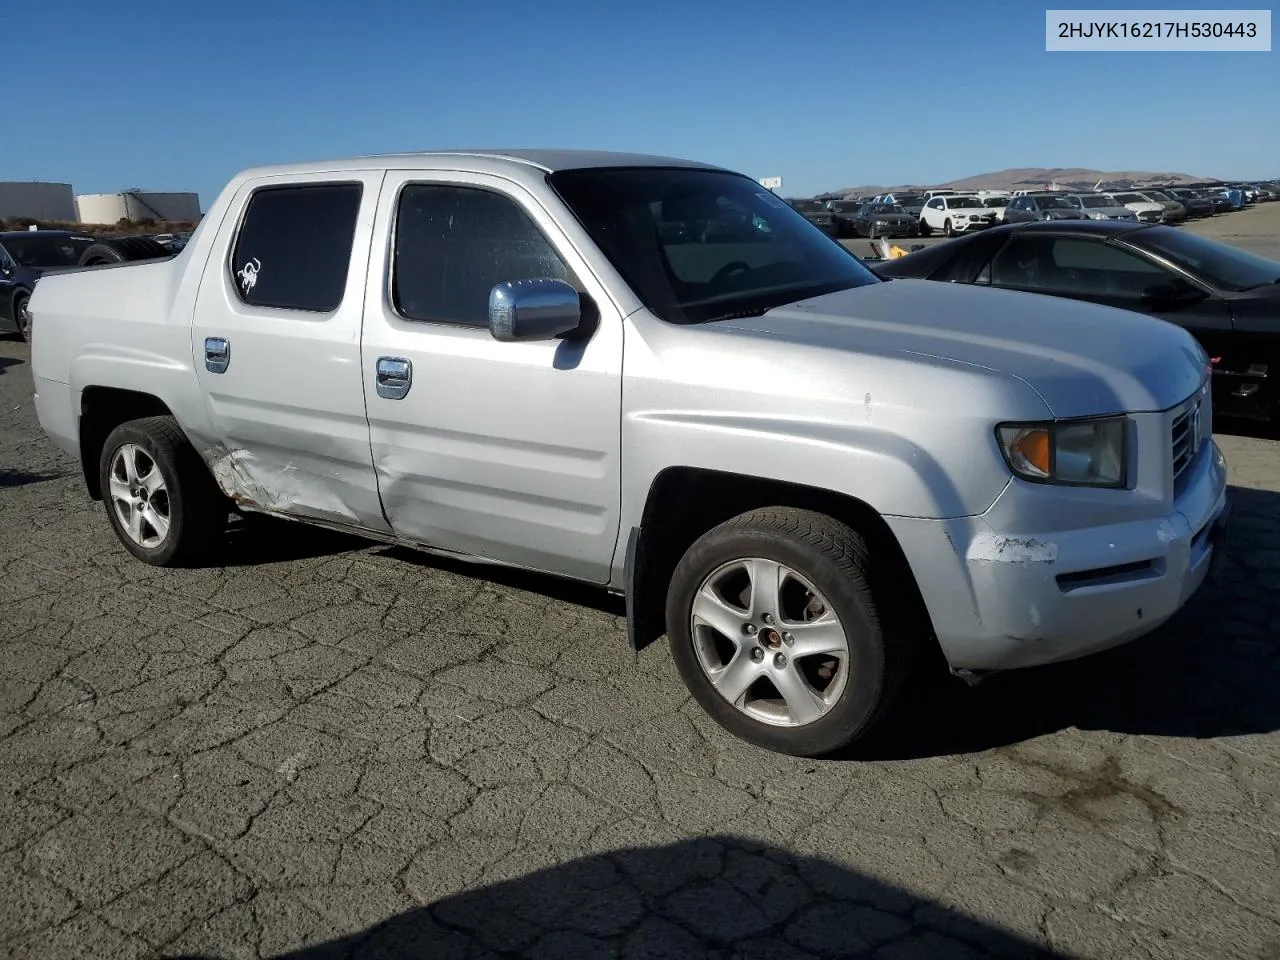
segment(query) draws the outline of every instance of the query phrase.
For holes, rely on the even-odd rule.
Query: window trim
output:
[[[239,306],[250,310],[289,314],[303,314],[310,318],[330,319],[340,312],[348,299],[348,287],[356,246],[356,236],[360,218],[367,196],[363,179],[342,179],[329,180],[288,180],[281,182],[270,182],[251,187],[240,206],[226,251],[223,274],[224,282],[228,283]],[[353,226],[351,247],[347,260],[347,273],[343,286],[342,295],[337,304],[330,310],[317,310],[303,307],[253,304],[244,300],[238,281],[234,263],[236,250],[253,200],[261,193],[270,191],[293,190],[328,187],[355,186],[359,191],[355,222]]]
[[[515,192],[487,184],[476,183],[468,180],[435,179],[431,176],[439,171],[414,171],[425,175],[421,178],[406,178],[397,187],[391,201],[391,212],[386,240],[386,268],[383,285],[384,307],[399,321],[417,326],[430,326],[452,330],[473,331],[489,335],[488,319],[481,325],[441,319],[417,319],[409,317],[402,311],[395,295],[395,279],[398,229],[404,193],[411,187],[431,187],[480,191],[499,196],[509,200],[522,212],[551,248],[575,283],[586,316],[592,298],[586,284],[572,265],[562,249],[540,224],[528,205],[522,202]]]

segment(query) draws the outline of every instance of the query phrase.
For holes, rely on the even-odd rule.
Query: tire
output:
[[[924,237],[928,237],[932,235],[932,228],[923,217],[919,220],[920,236]]]
[[[944,232],[947,237],[955,237],[956,235],[951,219],[947,218],[944,222]]]
[[[671,579],[666,608],[667,631],[674,661],[689,691],[716,722],[742,740],[780,753],[809,757],[831,753],[860,739],[881,720],[898,695],[911,657],[911,646],[890,635],[897,620],[876,596],[871,583],[871,563],[867,544],[853,529],[822,514],[791,508],[765,508],[744,513],[710,530],[694,543],[679,562]],[[769,621],[759,604],[748,614],[741,587],[764,579],[774,563],[782,566],[776,621]],[[828,629],[827,637],[844,636],[843,664],[831,667],[836,658],[817,653],[788,659],[787,652],[819,639],[810,631],[824,624]],[[810,595],[807,588],[814,588],[823,609],[819,622],[807,627],[797,619],[796,601]],[[725,599],[707,604],[706,590],[728,584],[736,603]],[[706,616],[695,626],[695,603],[724,626],[711,628]],[[798,679],[816,699],[797,694]],[[793,693],[793,699],[782,695],[775,676]],[[791,708],[792,699],[810,713],[808,718]],[[727,691],[723,696],[711,677],[714,672]],[[747,565],[764,573],[752,580]],[[826,614],[837,617],[833,633]]]
[[[138,559],[155,566],[174,567],[191,565],[207,555],[223,536],[231,506],[216,485],[206,466],[172,417],[160,416],[130,421],[118,426],[107,438],[100,457],[99,476],[103,501],[111,526],[127,550]],[[133,490],[144,493],[153,470],[158,471],[161,488],[150,488],[148,509],[135,511],[142,521],[137,538],[130,532],[127,517],[133,517],[135,510],[117,501],[112,489],[112,471],[128,483],[127,463],[133,463]],[[154,517],[167,521],[167,529],[158,540],[145,534],[148,529],[159,534],[160,528]],[[163,491],[163,502],[157,495]]]
[[[79,266],[92,266],[171,257],[170,251],[158,242],[146,237],[121,237],[97,241],[88,247],[81,256],[79,262]]]
[[[31,342],[32,325],[29,311],[30,291],[19,289],[14,294],[12,300],[12,315],[17,331],[27,343]]]

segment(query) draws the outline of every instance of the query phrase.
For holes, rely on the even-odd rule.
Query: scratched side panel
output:
[[[212,426],[211,435],[199,437],[202,452],[224,492],[238,500],[270,511],[389,532],[380,504],[369,445],[359,342],[371,229],[382,172],[339,172],[247,181],[234,198],[232,215],[223,222],[196,299],[191,349]],[[235,284],[243,279],[228,260],[243,207],[254,188],[303,184],[310,182],[358,182],[363,186],[344,294],[340,306],[330,314],[252,307],[239,298]],[[223,338],[230,342],[230,363],[224,373],[210,372],[204,361],[205,338]],[[269,272],[276,264],[261,263],[260,270]]]

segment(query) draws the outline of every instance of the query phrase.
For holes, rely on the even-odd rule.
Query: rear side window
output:
[[[581,290],[580,284],[532,218],[512,198],[485,188],[416,184],[405,186],[398,204],[392,280],[392,304],[408,320],[488,327],[489,292],[499,283],[531,279],[560,279]]]
[[[232,254],[232,279],[241,300],[251,306],[324,313],[338,309],[344,295],[363,186],[359,182],[262,188],[253,194],[248,204]]]

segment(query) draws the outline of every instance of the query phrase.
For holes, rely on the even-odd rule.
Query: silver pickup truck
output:
[[[38,416],[49,437],[82,462],[85,482],[127,550],[148,564],[188,565],[217,543],[231,511],[259,511],[437,552],[572,577],[626,596],[628,638],[637,648],[665,634],[691,694],[727,730],[767,748],[806,756],[829,752],[862,736],[887,712],[911,666],[938,652],[964,677],[1081,656],[1148,633],[1176,612],[1206,577],[1226,519],[1225,463],[1212,437],[1207,357],[1185,330],[1135,314],[1056,298],[873,276],[856,257],[750,178],[720,168],[664,158],[563,150],[396,155],[248,170],[229,183],[182,252],[169,259],[61,272],[41,280],[30,303]]]

